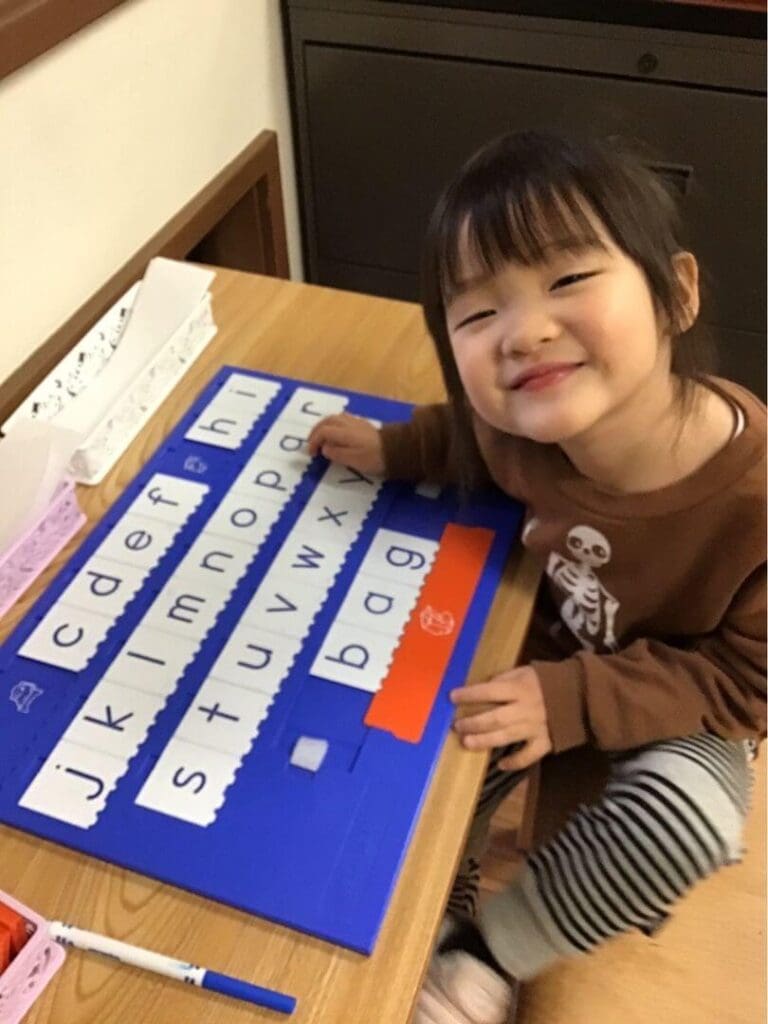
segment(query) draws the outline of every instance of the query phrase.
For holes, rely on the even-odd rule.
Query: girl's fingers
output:
[[[484,750],[503,746],[526,739],[531,730],[524,729],[508,728],[493,731],[462,736],[459,742],[468,750]]]
[[[321,445],[320,450],[324,457],[333,462],[345,462],[350,465],[357,462],[360,453],[356,448],[328,442]]]
[[[515,706],[507,704],[498,706],[487,711],[467,716],[456,720],[453,727],[460,734],[480,733],[505,729],[516,724],[521,725]]]
[[[507,771],[518,771],[529,767],[538,761],[549,752],[549,747],[541,741],[533,740],[525,744],[523,748],[504,758],[500,759],[497,766],[502,770]]]
[[[352,433],[351,417],[344,418],[344,413],[327,417],[314,426],[309,436],[308,440],[310,451],[316,453],[324,441],[335,440],[340,443]]]
[[[517,695],[517,689],[512,679],[496,679],[491,681],[469,685],[451,691],[450,698],[456,705],[482,703],[507,703]]]

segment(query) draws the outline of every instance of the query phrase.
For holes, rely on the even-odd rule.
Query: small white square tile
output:
[[[312,772],[317,772],[321,766],[327,753],[329,745],[327,740],[320,738],[301,736],[296,742],[290,757],[290,764]]]
[[[203,483],[192,481],[157,472],[129,506],[128,513],[160,520],[181,526],[190,517],[209,491],[209,487]]]
[[[273,697],[257,691],[233,685],[213,677],[208,677],[194,698],[173,735],[183,740],[211,748],[241,758],[247,754],[262,722],[267,716]]]
[[[174,736],[164,749],[157,763],[145,782],[135,801],[139,805],[177,819],[202,826],[213,823],[219,808],[223,805],[227,788],[234,780],[241,761],[238,757],[184,741]]]
[[[118,684],[106,676],[100,680],[61,738],[89,749],[101,751],[128,762],[132,758],[143,742],[149,728],[165,703],[165,698],[147,693]]]
[[[19,655],[50,665],[78,672],[86,667],[113,623],[111,619],[76,607],[57,602],[48,612],[18,651]]]
[[[115,757],[100,751],[78,745],[62,739],[56,746],[19,801],[19,806],[84,829],[94,825],[105,806],[109,795],[127,768],[127,761],[121,757]]]
[[[415,493],[423,497],[434,499],[438,498],[443,489],[439,484],[427,482],[425,481],[418,484],[415,488]]]
[[[174,692],[187,665],[191,663],[199,646],[196,640],[175,636],[170,640],[168,633],[155,629],[141,622],[131,635],[107,670],[109,679],[134,689],[164,697]]]

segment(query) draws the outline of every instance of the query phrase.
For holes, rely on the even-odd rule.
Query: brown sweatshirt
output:
[[[743,414],[743,430],[722,450],[686,479],[649,493],[621,495],[604,491],[576,471],[559,447],[505,435],[476,419],[475,433],[488,474],[502,489],[528,506],[522,544],[543,557],[549,595],[540,604],[538,620],[551,608],[548,659],[530,661],[541,680],[554,752],[587,743],[605,750],[628,750],[663,739],[709,731],[730,739],[764,737],[766,680],[765,501],[766,408],[753,394],[733,383],[711,378],[709,384]],[[388,425],[381,430],[388,476],[396,479],[456,480],[451,415],[445,405],[418,407],[409,423]]]

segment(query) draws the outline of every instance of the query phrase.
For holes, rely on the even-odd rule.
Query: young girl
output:
[[[697,263],[683,242],[674,201],[660,180],[637,159],[608,144],[572,142],[550,134],[529,132],[499,138],[471,158],[438,201],[427,235],[423,277],[425,317],[437,349],[449,398],[445,405],[418,408],[410,422],[377,429],[352,415],[330,416],[312,431],[311,450],[365,472],[383,472],[393,478],[458,483],[466,493],[491,481],[528,506],[522,543],[542,557],[545,578],[522,665],[451,695],[468,713],[454,724],[466,748],[494,752],[447,921],[417,1006],[419,1024],[495,1024],[511,1017],[517,979],[529,979],[559,958],[585,953],[612,935],[636,928],[650,935],[693,882],[738,859],[750,785],[749,746],[765,734],[765,408],[746,388],[703,374],[688,343],[699,306]],[[589,746],[608,759],[608,782],[594,804],[580,807],[561,831],[532,855],[514,885],[486,902],[475,921],[456,910],[473,912],[481,835],[497,803],[533,764],[555,765]]]

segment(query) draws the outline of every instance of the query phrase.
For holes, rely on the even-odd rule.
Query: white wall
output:
[[[293,159],[278,0],[130,0],[0,83],[0,383],[18,366],[176,212],[264,128],[276,129],[278,135],[292,277],[301,278]]]

